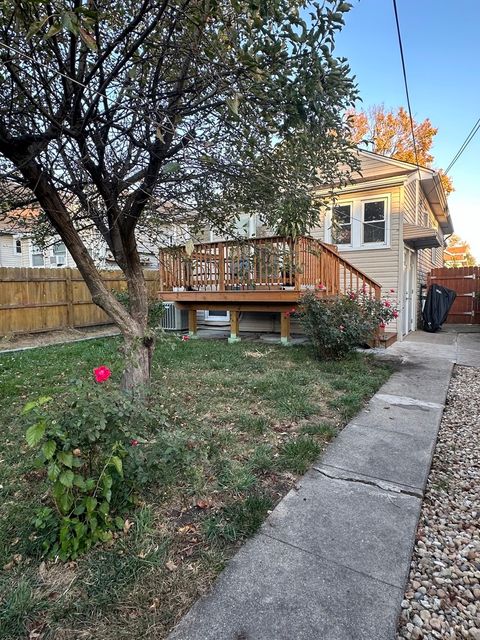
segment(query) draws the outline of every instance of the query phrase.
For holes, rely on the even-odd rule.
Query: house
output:
[[[43,268],[66,267],[76,268],[74,260],[59,237],[52,237],[45,247],[38,247],[33,240],[29,227],[29,220],[36,215],[34,210],[30,209],[11,211],[8,221],[0,221],[0,267],[30,267]],[[97,267],[104,270],[119,269],[106,243],[97,231],[92,228],[83,230],[82,235],[85,244]],[[158,269],[158,244],[145,233],[137,233],[137,239],[141,262],[145,269]],[[174,231],[169,230],[170,235],[165,237],[164,244],[170,244],[177,236],[170,237]]]
[[[326,286],[324,295],[332,295],[365,286],[375,295],[396,297],[400,313],[397,321],[388,326],[390,335],[399,340],[417,327],[421,309],[421,295],[431,268],[443,266],[444,237],[454,232],[447,202],[438,172],[366,151],[358,151],[361,167],[351,184],[341,190],[318,226],[312,230],[310,238],[301,238],[294,243],[286,238],[272,238],[257,216],[239,220],[237,231],[247,239],[242,242],[219,237],[208,231],[204,242],[194,246],[190,255],[162,252],[160,260],[162,298],[190,311],[190,330],[195,332],[197,324],[210,327],[230,324],[233,338],[237,336],[240,324],[244,331],[290,332],[281,310],[297,302],[302,290],[315,287],[320,282]]]
[[[354,183],[343,188],[339,194],[335,209],[331,209],[324,218],[323,224],[313,231],[312,235],[336,244],[340,254],[380,283],[384,292],[394,290],[400,313],[396,327],[390,326],[400,339],[418,327],[421,313],[421,303],[430,270],[436,267],[443,267],[444,239],[454,232],[446,197],[438,172],[433,170],[365,151],[360,151],[361,174],[354,178]],[[335,210],[338,226],[331,226]]]
[[[447,246],[444,251],[444,266],[448,268],[453,268],[474,266],[474,259],[472,256],[470,246],[465,242]]]

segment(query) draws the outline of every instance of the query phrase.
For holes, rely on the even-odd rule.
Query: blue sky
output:
[[[457,3],[450,0],[397,0],[413,115],[416,120],[429,118],[438,131],[434,141],[435,166],[446,168],[474,124],[480,116],[480,0],[465,0]],[[354,7],[346,16],[346,26],[337,37],[336,54],[347,57],[357,79],[364,107],[382,103],[387,107],[406,106],[406,102],[392,0],[349,0]],[[450,172],[456,191],[449,196],[449,205],[456,232],[469,242],[475,256],[480,262],[480,130]]]

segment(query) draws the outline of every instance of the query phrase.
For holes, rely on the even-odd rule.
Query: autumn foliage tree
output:
[[[122,330],[127,354],[123,385],[131,390],[148,381],[154,340],[147,327],[147,292],[136,240],[137,229],[154,232],[159,226],[187,219],[223,230],[241,214],[261,213],[265,223],[274,226],[277,222],[311,224],[317,219],[319,202],[314,194],[319,184],[342,184],[358,165],[343,113],[354,104],[358,94],[346,60],[334,56],[334,40],[351,5],[339,0],[254,0],[245,3],[234,0],[95,0],[0,0],[0,191],[0,208],[6,216],[13,207],[38,204],[53,232],[59,235],[72,255],[95,301]],[[101,234],[126,278],[129,296],[128,310],[106,287],[85,245],[80,230],[90,228]]]
[[[402,106],[395,111],[387,111],[383,105],[376,105],[365,111],[349,111],[352,128],[353,139],[356,144],[366,143],[368,149],[376,153],[414,164],[418,162],[419,166],[430,167],[434,161],[434,157],[430,152],[434,139],[439,129],[434,127],[429,118],[421,122],[413,121],[413,128],[415,139],[416,153],[413,142],[411,124],[409,114]],[[449,177],[440,171],[442,182],[447,194],[453,191],[453,185]]]

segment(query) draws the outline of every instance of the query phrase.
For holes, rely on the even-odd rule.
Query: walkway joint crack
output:
[[[322,475],[330,479],[339,481],[363,484],[363,485],[372,486],[388,493],[407,495],[423,500],[423,493],[419,491],[409,490],[392,485],[388,483],[376,482],[372,480],[361,479],[357,477],[340,477],[335,475],[331,475],[320,469],[314,466],[313,469]]]

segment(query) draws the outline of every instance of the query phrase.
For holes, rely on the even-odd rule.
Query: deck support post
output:
[[[283,345],[287,346],[291,344],[290,331],[291,333],[291,325],[290,314],[287,310],[287,312],[281,312],[280,316],[281,336],[280,340]]]
[[[241,338],[239,336],[239,311],[230,311],[230,318],[231,334],[228,340],[229,344],[240,342]]]
[[[197,331],[197,313],[196,309],[189,308],[188,313],[188,322],[189,334],[188,334],[191,339],[195,339],[198,338]]]

